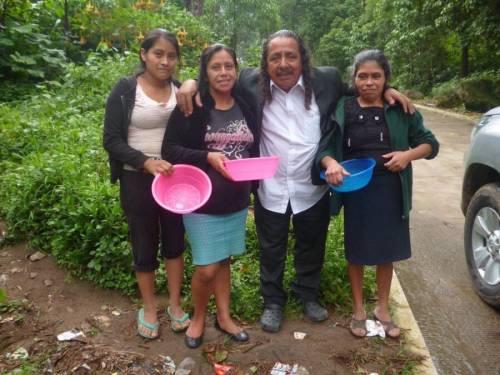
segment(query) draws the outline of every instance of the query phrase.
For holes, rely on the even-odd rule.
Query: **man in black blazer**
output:
[[[329,194],[328,189],[321,180],[313,162],[317,153],[327,145],[334,128],[330,115],[335,108],[337,102],[347,89],[336,69],[332,67],[316,68],[311,67],[309,54],[302,41],[294,32],[284,30],[271,35],[264,45],[261,69],[244,69],[240,74],[239,83],[247,95],[247,100],[257,107],[261,123],[261,156],[280,155],[280,166],[275,176],[271,179],[261,181],[255,196],[255,217],[260,249],[260,272],[261,290],[265,307],[261,319],[261,326],[265,331],[276,332],[280,329],[283,309],[288,295],[282,286],[290,221],[293,223],[293,233],[295,238],[294,259],[296,278],[292,285],[293,293],[302,301],[305,314],[313,321],[319,322],[328,318],[328,312],[317,303],[321,269],[323,264],[327,231],[330,217],[328,200]]]

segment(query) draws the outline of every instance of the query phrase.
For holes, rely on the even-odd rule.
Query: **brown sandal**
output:
[[[398,338],[400,336],[400,332],[396,335],[391,335],[389,332],[394,329],[399,329],[399,331],[401,331],[400,327],[396,324],[395,324],[393,320],[386,321],[379,319],[375,312],[373,312],[373,316],[374,320],[379,321],[382,325],[387,336],[394,339]]]
[[[364,319],[356,319],[353,315],[352,317],[349,325],[349,329],[352,335],[358,338],[362,338],[366,336],[368,332],[367,328],[366,327],[366,318]],[[365,332],[361,334],[355,332],[355,330],[361,329]]]

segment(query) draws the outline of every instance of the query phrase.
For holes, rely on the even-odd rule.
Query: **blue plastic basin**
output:
[[[360,158],[358,159],[353,159],[344,161],[339,164],[352,175],[343,177],[343,184],[339,186],[336,186],[329,184],[332,190],[339,192],[352,192],[363,188],[368,185],[372,177],[374,168],[377,162],[372,158]],[[320,171],[320,178],[325,179],[324,171]]]

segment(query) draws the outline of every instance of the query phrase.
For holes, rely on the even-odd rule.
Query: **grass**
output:
[[[426,357],[411,352],[406,349],[404,341],[394,342],[376,338],[366,340],[362,340],[360,346],[345,352],[335,353],[331,356],[352,370],[353,374],[367,374],[375,371],[382,375],[409,375],[413,373],[415,369]]]

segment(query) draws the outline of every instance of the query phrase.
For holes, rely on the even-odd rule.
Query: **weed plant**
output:
[[[136,55],[106,56],[91,55],[84,66],[69,64],[60,80],[37,85],[25,100],[0,103],[0,198],[0,215],[7,223],[8,242],[27,238],[30,247],[52,253],[59,264],[73,274],[107,288],[116,288],[129,295],[136,293],[135,278],[131,268],[132,259],[128,241],[128,229],[119,201],[118,186],[110,184],[107,156],[102,147],[102,128],[105,100],[115,82],[121,77],[133,73],[137,59]],[[259,287],[259,255],[253,215],[249,215],[247,230],[247,252],[232,263],[232,309],[235,315],[247,321],[257,318],[262,308]],[[321,285],[321,301],[329,306],[344,307],[349,305],[350,295],[343,250],[343,227],[342,218],[331,221]],[[288,290],[294,277],[293,256],[294,239],[290,236],[284,283]],[[186,254],[186,270],[185,295],[189,295],[189,281],[193,271],[188,250]],[[366,292],[369,297],[373,294],[373,278],[369,273]],[[292,299],[287,312],[293,314],[299,311],[299,304]],[[181,77],[192,74],[196,70],[191,69],[181,72]],[[165,286],[164,276],[158,272],[160,286]]]

